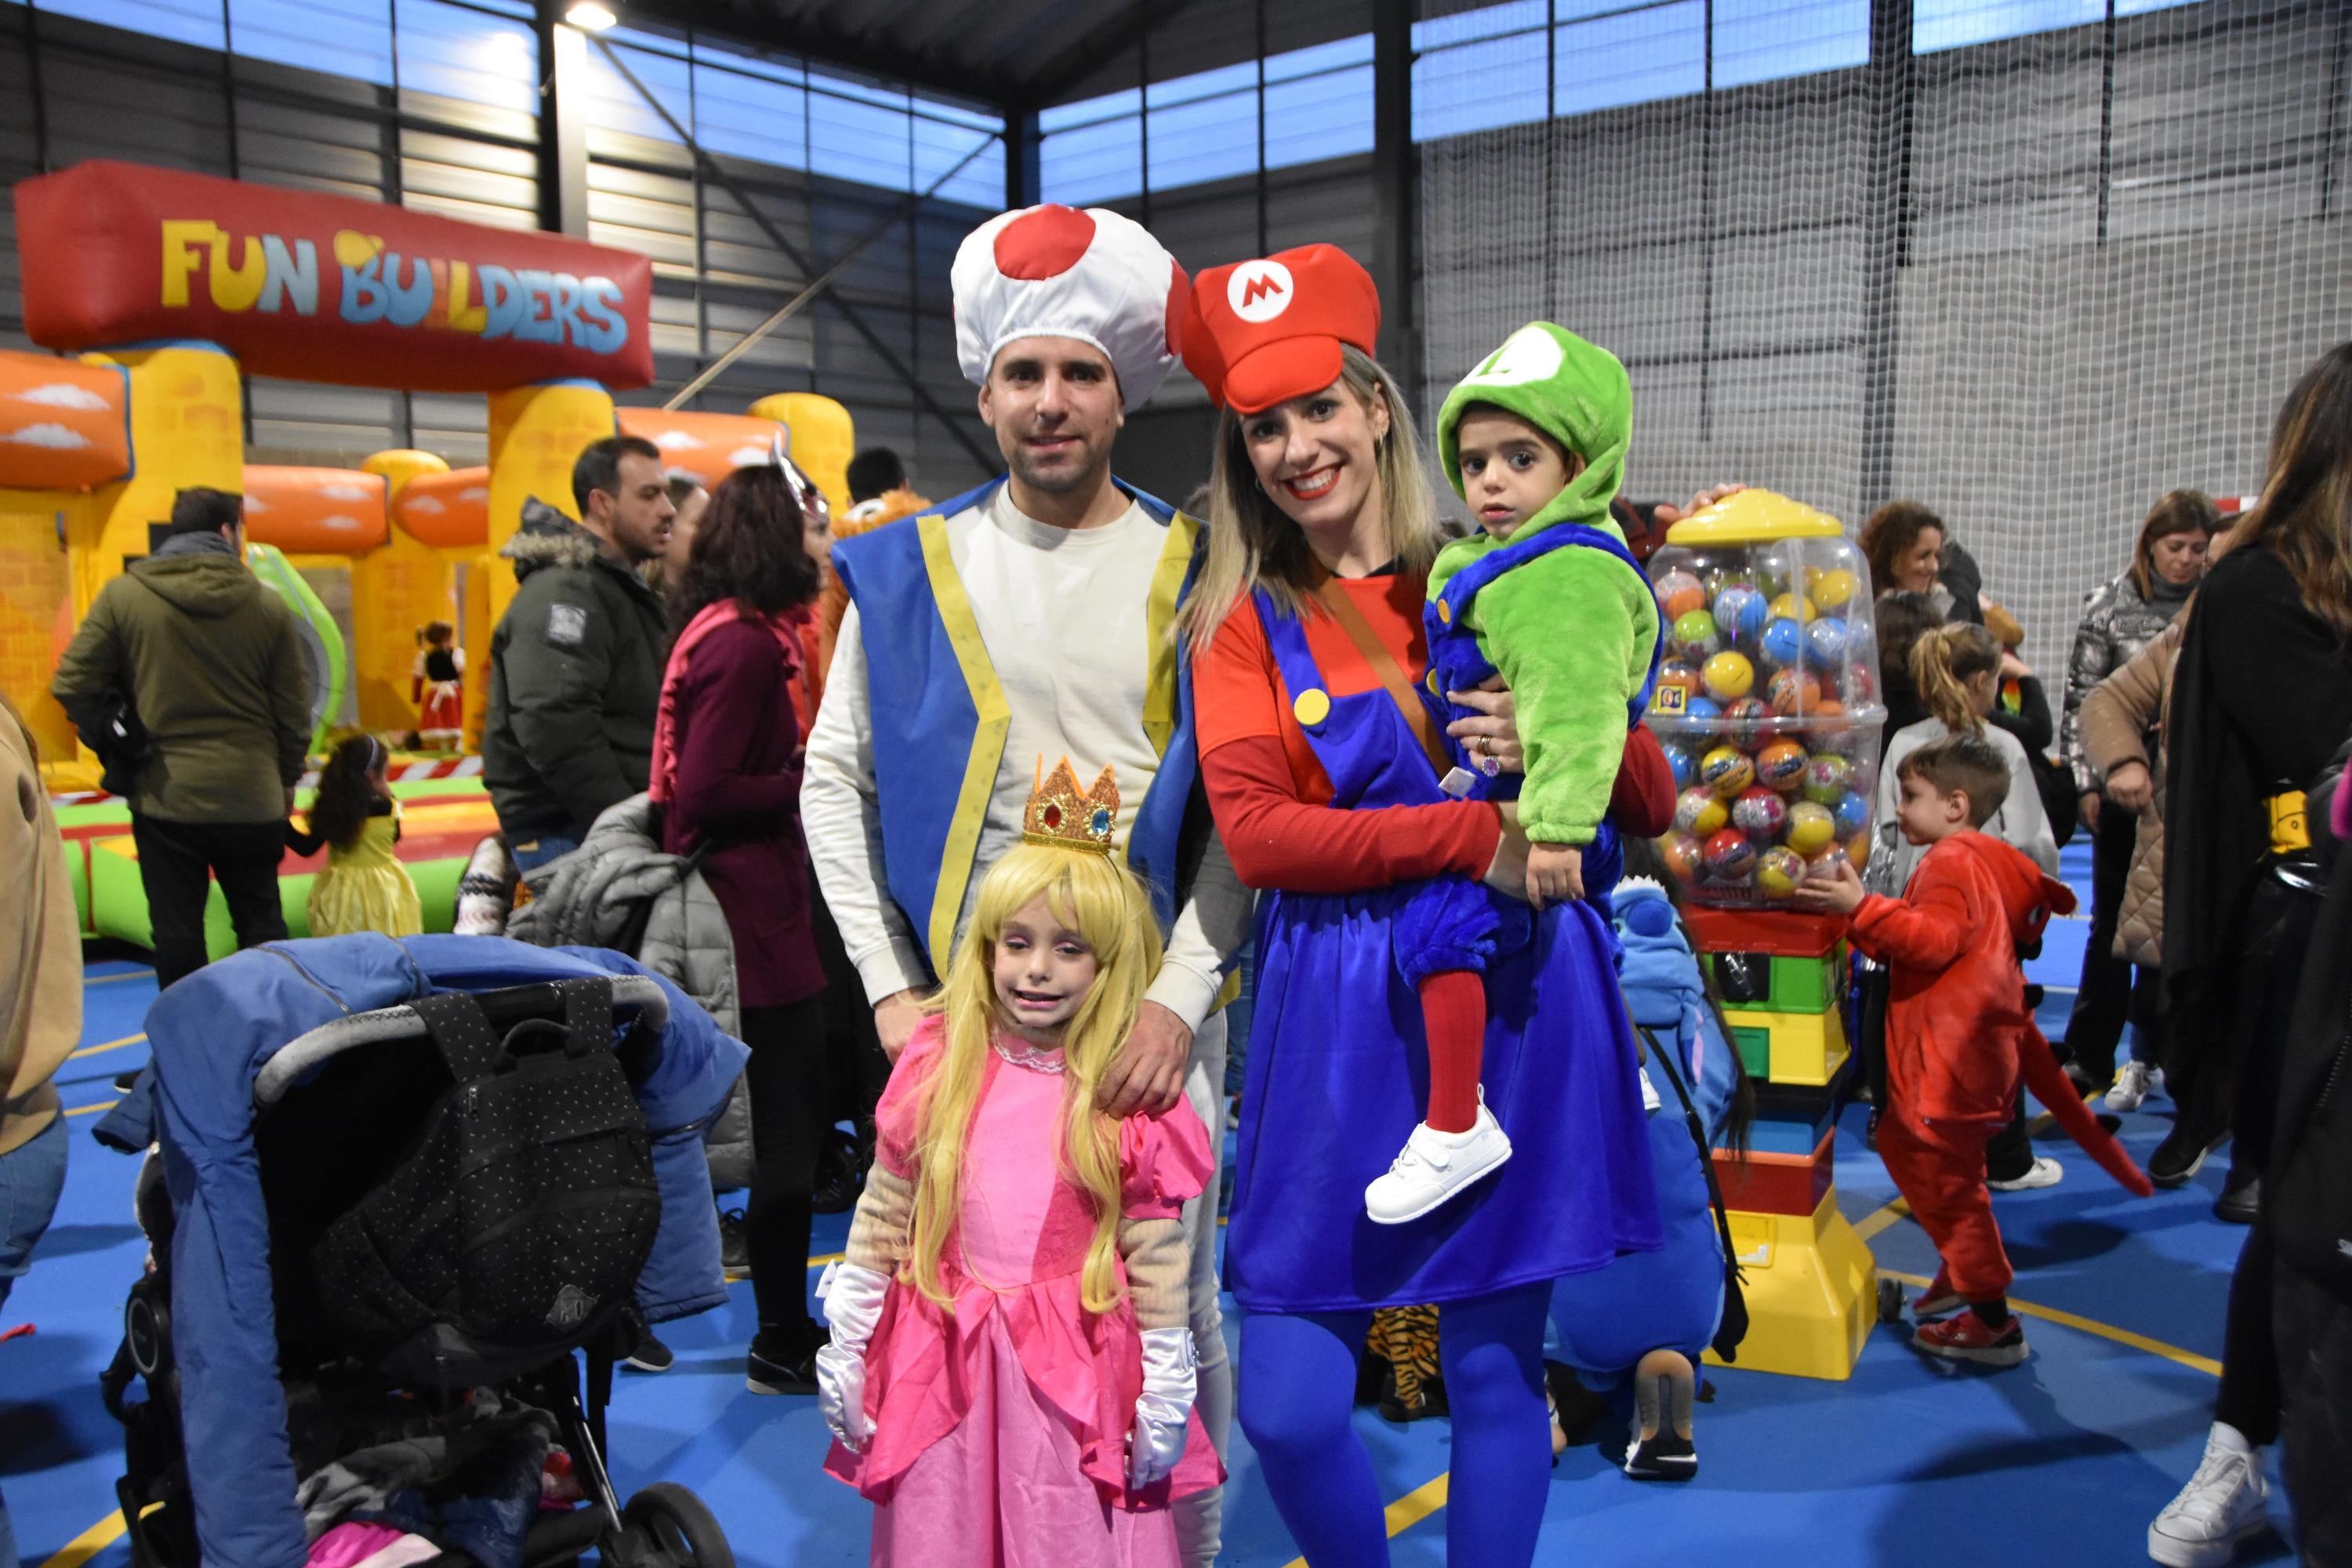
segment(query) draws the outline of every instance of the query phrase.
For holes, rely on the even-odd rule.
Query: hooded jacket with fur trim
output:
[[[551,834],[580,839],[606,809],[647,787],[655,721],[669,637],[665,609],[656,593],[586,529],[535,497],[524,503],[520,530],[499,553],[515,563],[519,589],[492,637],[483,773],[503,831],[518,843]]]
[[[1887,1024],[1887,1071],[1892,1100],[1904,1113],[1927,1121],[2006,1121],[2020,1081],[2024,1047],[2038,1036],[2025,997],[2019,944],[2037,940],[2051,917],[2075,908],[2074,894],[2016,847],[1979,831],[1955,834],[1934,846],[1920,863],[1903,899],[1868,896],[1852,918],[1853,944],[1892,969]]]

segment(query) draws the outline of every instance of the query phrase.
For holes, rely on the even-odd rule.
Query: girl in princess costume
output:
[[[456,748],[462,738],[464,651],[455,646],[455,628],[450,622],[436,620],[417,630],[419,647],[412,670],[412,700],[419,704],[419,740],[424,746]]]
[[[1202,775],[1222,839],[1242,879],[1259,889],[1257,994],[1226,1253],[1227,1280],[1244,1311],[1239,1414],[1281,1514],[1310,1563],[1385,1563],[1383,1497],[1350,1415],[1357,1352],[1374,1309],[1435,1302],[1455,1449],[1447,1531],[1452,1563],[1512,1568],[1532,1560],[1551,1466],[1540,1351],[1551,1281],[1660,1245],[1661,1231],[1632,1032],[1612,965],[1615,945],[1596,903],[1570,897],[1526,908],[1527,844],[1494,802],[1450,797],[1439,785],[1453,760],[1417,690],[1431,668],[1422,615],[1440,538],[1402,393],[1369,354],[1379,328],[1379,298],[1364,270],[1334,247],[1316,246],[1207,272],[1196,283],[1183,339],[1186,362],[1223,410],[1214,462],[1209,552],[1185,617]],[[1375,1223],[1362,1194],[1422,1118],[1433,1078],[1417,956],[1432,892],[1483,881],[1514,901],[1486,963],[1484,1034],[1475,1096],[1514,1144],[1510,1163],[1457,1199],[1399,1225]],[[1498,700],[1479,698],[1497,711],[1455,721],[1505,768],[1520,754]],[[1579,636],[1572,608],[1560,611],[1559,636]]]
[[[990,868],[930,1016],[917,1030],[877,1110],[877,1155],[841,1260],[820,1281],[832,1342],[817,1353],[820,1406],[835,1440],[825,1467],[877,1503],[871,1562],[936,1568],[989,1568],[1053,1560],[1057,1568],[1173,1568],[1179,1560],[1171,1500],[1220,1486],[1223,1472],[1194,1412],[1196,1354],[1188,1325],[1189,1253],[1179,1213],[1214,1169],[1204,1126],[1181,1100],[1167,1114],[1112,1120],[1095,1110],[1097,1082],[1131,1030],[1161,948],[1147,890],[1110,853],[1118,797],[1109,769],[1082,794],[1066,759],[1030,799],[1022,843]]]

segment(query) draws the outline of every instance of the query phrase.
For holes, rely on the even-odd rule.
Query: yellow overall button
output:
[[[1441,598],[1437,605],[1437,614],[1442,625],[1450,625],[1452,620],[1450,603]]]
[[[1309,689],[1297,695],[1293,704],[1294,715],[1302,727],[1311,728],[1320,725],[1329,716],[1331,702],[1326,692],[1318,689]]]

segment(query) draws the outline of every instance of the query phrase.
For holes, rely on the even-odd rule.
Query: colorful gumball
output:
[[[1713,732],[1718,729],[1723,713],[1723,706],[1711,699],[1702,695],[1689,698],[1685,705],[1684,717],[1692,731],[1702,733]]]
[[[1706,592],[1697,577],[1686,571],[1677,569],[1669,572],[1656,581],[1654,588],[1661,605],[1669,620],[1677,620],[1690,612],[1704,608],[1707,600]]]
[[[1857,661],[1847,668],[1840,692],[1841,699],[1849,709],[1859,709],[1869,705],[1875,698],[1877,684],[1874,673],[1868,665]]]
[[[1796,740],[1784,737],[1769,742],[1756,753],[1755,763],[1759,779],[1761,784],[1784,795],[1795,793],[1805,783],[1811,760],[1803,746]]]
[[[1727,745],[1711,750],[1702,760],[1700,768],[1702,784],[1727,800],[1738,795],[1754,783],[1754,766],[1749,757],[1736,747]]]
[[[1723,706],[1718,729],[1727,739],[1745,745],[1754,745],[1764,723],[1771,717],[1769,709],[1762,700],[1750,696],[1735,700]]]
[[[1790,591],[1792,579],[1789,563],[1784,554],[1776,550],[1759,553],[1752,562],[1752,579],[1759,591],[1769,600]]]
[[[1740,883],[1747,880],[1756,863],[1757,848],[1750,839],[1735,828],[1727,828],[1706,839],[1703,852],[1707,876],[1715,882],[1726,884]]]
[[[1722,829],[1729,821],[1729,809],[1723,799],[1708,788],[1701,786],[1685,790],[1677,797],[1674,817],[1674,826],[1678,832],[1703,839]]]
[[[1714,617],[1703,608],[1694,608],[1675,618],[1671,626],[1670,639],[1675,657],[1695,664],[1701,663],[1720,647],[1720,636]]]
[[[1762,850],[1754,873],[1757,888],[1769,899],[1780,900],[1790,898],[1807,874],[1807,865],[1801,856],[1787,847],[1774,847]]]
[[[1868,834],[1857,834],[1847,843],[1846,851],[1849,860],[1857,871],[1866,870],[1872,851],[1872,840]]]
[[[1840,835],[1863,837],[1870,818],[1870,805],[1867,799],[1858,792],[1849,791],[1832,806],[1834,824]]]
[[[1687,747],[1670,742],[1662,742],[1660,748],[1671,771],[1676,790],[1680,791],[1691,787],[1696,777],[1696,762]]]
[[[1785,717],[1793,717],[1809,711],[1817,706],[1821,697],[1820,682],[1810,671],[1792,666],[1777,670],[1768,682],[1766,700],[1774,713]]]
[[[1760,843],[1773,840],[1786,822],[1788,812],[1786,805],[1776,792],[1760,784],[1742,791],[1731,806],[1731,824]]]
[[[1721,700],[1728,701],[1747,696],[1755,683],[1755,669],[1750,660],[1741,653],[1727,651],[1715,654],[1706,660],[1701,671],[1701,676],[1708,694]]]
[[[1823,613],[1835,614],[1852,603],[1858,588],[1858,578],[1853,571],[1841,568],[1821,572],[1818,576],[1808,573],[1808,593]]]
[[[1829,807],[1811,800],[1800,800],[1789,807],[1785,841],[1788,847],[1808,859],[1817,856],[1835,844],[1840,837],[1834,816]]]
[[[1704,850],[1700,839],[1683,834],[1670,834],[1659,841],[1663,856],[1671,873],[1685,885],[1695,885],[1702,879],[1705,868]]]
[[[1808,624],[1814,619],[1818,612],[1814,603],[1804,595],[1792,593],[1782,593],[1771,600],[1769,608],[1769,615],[1775,619],[1789,618]]]
[[[1657,689],[1678,688],[1687,696],[1696,694],[1702,689],[1699,675],[1692,666],[1683,660],[1668,658],[1661,661],[1655,684]]]
[[[1762,595],[1745,584],[1733,583],[1723,589],[1714,599],[1712,610],[1720,632],[1736,645],[1753,646],[1768,620],[1767,603]]]
[[[1826,752],[1814,753],[1811,760],[1802,788],[1807,799],[1833,807],[1851,789],[1854,773],[1853,764],[1844,756]]]
[[[1816,664],[1822,667],[1835,666],[1845,657],[1851,638],[1848,622],[1836,616],[1824,616],[1811,622],[1806,628],[1807,656]]]
[[[1777,666],[1789,666],[1800,662],[1805,644],[1802,626],[1794,619],[1783,617],[1770,620],[1759,636],[1759,649],[1766,662]]]

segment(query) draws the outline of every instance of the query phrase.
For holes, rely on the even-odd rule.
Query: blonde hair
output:
[[[1096,1226],[1082,1274],[1082,1299],[1090,1312],[1108,1312],[1118,1304],[1117,1228],[1122,1207],[1117,1125],[1094,1104],[1105,1070],[1133,1031],[1149,982],[1159,967],[1162,942],[1146,888],[1122,864],[1099,853],[1022,844],[996,862],[980,884],[971,921],[931,1009],[944,1016],[944,1047],[936,1068],[918,1091],[915,1105],[915,1196],[910,1242],[902,1274],[925,1296],[944,1306],[953,1300],[941,1280],[940,1259],[960,1216],[965,1155],[993,1036],[1006,1022],[997,1005],[992,970],[997,942],[1011,918],[1037,896],[1092,949],[1098,966],[1095,981],[1064,1030],[1064,1156],[1066,1171],[1095,1203]]]
[[[1210,483],[1206,561],[1178,619],[1177,631],[1195,650],[1206,647],[1228,615],[1253,588],[1263,586],[1285,613],[1299,615],[1321,571],[1303,533],[1258,484],[1248,449],[1245,417],[1227,407],[1221,414]],[[1389,412],[1389,431],[1376,445],[1376,471],[1391,552],[1403,573],[1426,574],[1444,542],[1432,488],[1420,453],[1417,433],[1401,387],[1377,362],[1353,346],[1343,345],[1339,384],[1368,414],[1378,403]]]
[[[1910,650],[1909,666],[1915,688],[1927,711],[1955,734],[1982,734],[1985,721],[1968,696],[1964,682],[1977,675],[1998,673],[2001,660],[2001,644],[1986,627],[1969,622],[1948,622],[1924,632]]]

